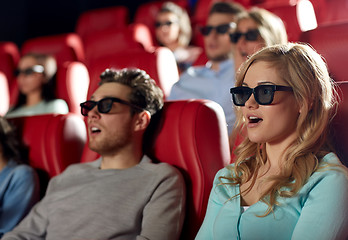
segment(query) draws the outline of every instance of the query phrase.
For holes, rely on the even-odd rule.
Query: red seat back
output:
[[[67,103],[69,108],[69,112],[75,113],[80,115],[80,103],[86,101],[89,84],[89,75],[88,71],[86,67],[83,63],[79,62],[66,62],[58,68],[57,73],[56,90],[56,94],[57,98],[65,100]]]
[[[186,100],[182,101],[166,101],[163,110],[154,116],[146,133],[144,143],[145,153],[153,159],[162,162],[166,162],[180,169],[185,179],[187,190],[187,210],[184,227],[181,239],[194,239],[195,236],[204,218],[209,196],[211,190],[214,177],[217,171],[222,168],[230,162],[230,155],[228,143],[228,136],[225,125],[226,125],[222,108],[217,103],[207,100]],[[82,163],[96,159],[99,155],[90,150],[86,145],[82,159]]]
[[[89,98],[96,89],[100,80],[99,75],[107,68],[121,69],[124,68],[139,68],[145,70],[156,82],[159,87],[163,90],[165,97],[169,95],[171,88],[175,82],[177,82],[179,78],[178,68],[173,54],[168,48],[160,47],[151,52],[140,49],[135,49],[127,50],[103,57],[99,59],[95,59],[95,61],[90,63],[88,68],[90,75],[90,85],[87,96]]]
[[[61,173],[68,165],[79,162],[86,139],[86,132],[85,125],[82,119],[74,114],[58,115],[48,114],[26,117],[22,117],[9,119],[17,128],[20,137],[29,149],[29,164],[38,171],[40,179],[41,191],[43,195],[49,179]]]
[[[151,34],[147,26],[143,24],[137,23],[139,24],[132,24],[126,27],[117,29],[111,29],[99,32],[98,34],[91,35],[85,39],[84,44],[85,50],[86,62],[87,66],[95,59],[129,49],[142,49],[151,50],[153,47],[153,42]]]
[[[10,101],[10,97],[9,90],[8,81],[5,75],[1,72],[0,73],[0,116],[4,116],[7,112],[9,108]]]
[[[98,35],[102,31],[110,29],[116,29],[123,28],[127,26],[129,21],[129,11],[127,7],[123,6],[116,6],[112,7],[90,10],[85,12],[81,14],[78,18],[77,23],[75,28],[75,32],[80,36],[83,42],[84,42],[86,38],[92,35]]]
[[[348,61],[347,62],[348,50],[348,22],[346,23],[340,23],[332,24],[320,25],[315,29],[310,31],[304,32],[301,36],[301,41],[306,42],[313,46],[325,59],[328,65],[329,70],[332,78],[336,81],[348,81],[348,73],[346,69]]]
[[[64,64],[64,62],[69,61],[77,61],[84,62],[85,56],[82,41],[78,35],[74,33],[67,33],[63,34],[48,36],[44,36],[30,39],[24,42],[21,48],[21,54],[23,55],[30,52],[35,52],[53,55],[56,59],[58,65]]]
[[[340,96],[340,102],[338,108],[337,113],[330,124],[329,136],[332,142],[333,146],[337,153],[341,161],[348,167],[348,130],[347,126],[348,118],[348,81],[344,82],[338,82],[338,92]]]
[[[15,76],[14,77],[14,72],[17,67],[18,61],[19,63],[20,55],[19,50],[16,44],[12,42],[0,42],[0,71],[4,73],[9,83],[9,88]]]

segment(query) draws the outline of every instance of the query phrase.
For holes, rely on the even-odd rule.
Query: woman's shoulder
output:
[[[47,102],[46,103],[46,107],[51,111],[55,113],[65,114],[69,112],[68,106],[65,100],[61,99],[54,99]]]

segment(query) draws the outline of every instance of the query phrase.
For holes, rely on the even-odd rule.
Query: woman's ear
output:
[[[150,122],[151,118],[151,114],[147,111],[144,111],[136,115],[135,123],[134,127],[134,131],[145,131]]]

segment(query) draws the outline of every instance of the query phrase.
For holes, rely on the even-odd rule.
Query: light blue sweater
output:
[[[219,239],[223,240],[230,239],[254,240],[273,239],[280,240],[284,239],[305,240],[335,240],[348,239],[348,180],[342,171],[338,171],[333,169],[318,171],[312,174],[308,181],[302,188],[297,195],[291,198],[277,198],[281,205],[275,207],[274,212],[264,217],[255,216],[265,214],[268,206],[264,203],[260,201],[253,205],[245,211],[242,210],[239,196],[230,200],[231,197],[239,194],[239,186],[225,185],[220,185],[219,176],[231,176],[231,171],[225,168],[217,172],[214,182],[209,201],[205,218],[203,223],[196,237],[197,240]],[[341,164],[335,154],[329,153],[323,158],[322,162]]]
[[[39,199],[39,184],[36,173],[31,167],[27,165],[21,164],[20,165],[13,161],[9,161],[5,168],[0,171],[0,237],[5,233],[11,230],[15,227],[24,216],[29,212],[31,208]]]

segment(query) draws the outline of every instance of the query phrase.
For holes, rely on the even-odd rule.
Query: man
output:
[[[176,169],[165,163],[154,164],[142,151],[142,138],[153,114],[163,106],[163,94],[153,81],[144,71],[136,69],[127,69],[116,71],[107,69],[101,76],[100,86],[94,93],[89,101],[81,103],[81,111],[88,121],[89,147],[101,155],[100,159],[93,162],[73,165],[69,167],[61,174],[50,181],[45,197],[36,205],[25,219],[11,232],[5,235],[2,239],[143,239],[179,239],[184,217],[185,188],[182,177]]]
[[[219,2],[213,5],[209,13],[206,26],[200,30],[204,37],[205,53],[209,60],[205,66],[201,67],[191,67],[180,76],[180,80],[173,86],[168,100],[188,99],[192,98],[213,100],[221,105],[224,111],[226,118],[229,133],[231,133],[235,118],[229,89],[234,86],[235,71],[234,63],[230,56],[232,51],[232,43],[230,42],[229,33],[233,31],[236,25],[235,23],[237,15],[245,11],[241,5],[235,3]]]

